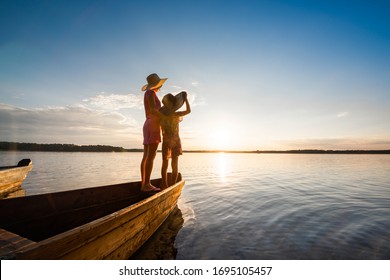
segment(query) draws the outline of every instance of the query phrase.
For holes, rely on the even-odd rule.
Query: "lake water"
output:
[[[186,153],[180,159],[180,170],[186,183],[179,201],[182,222],[174,239],[177,259],[390,259],[390,155],[361,155],[253,154],[216,154]],[[142,153],[62,153],[40,152],[0,152],[0,165],[13,165],[23,158],[31,158],[34,166],[23,185],[27,195],[132,181],[139,181],[139,165]],[[159,153],[155,162],[153,177],[159,177],[161,161]]]

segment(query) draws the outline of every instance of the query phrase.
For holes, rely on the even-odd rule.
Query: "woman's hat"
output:
[[[171,93],[165,95],[162,100],[163,105],[160,110],[163,114],[167,115],[174,112],[183,106],[184,103],[186,98],[187,94],[184,90],[176,95],[172,95]]]
[[[142,87],[142,91],[145,91],[151,89],[155,89],[160,87],[164,84],[167,79],[167,78],[160,79],[160,77],[155,73],[151,74],[150,74],[146,79],[148,83]]]

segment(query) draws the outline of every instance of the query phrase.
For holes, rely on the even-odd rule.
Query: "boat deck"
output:
[[[175,207],[185,182],[181,180],[168,188],[154,195],[147,194],[140,192],[140,182],[133,182],[37,195],[0,200],[0,259],[126,259],[136,251],[155,231],[164,221]],[[152,181],[156,186],[161,182],[161,178]]]
[[[16,250],[35,243],[29,239],[25,238],[13,233],[0,228],[0,256],[10,256],[10,254]]]

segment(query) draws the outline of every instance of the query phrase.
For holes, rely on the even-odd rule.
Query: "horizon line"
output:
[[[366,153],[377,154],[390,154],[390,149],[378,149],[374,150],[370,149],[324,149],[298,149],[276,150],[262,150],[258,149],[254,150],[235,150],[213,149],[189,149],[187,150],[183,150],[183,153],[296,153],[316,154],[331,153],[358,153],[362,154]],[[113,152],[142,152],[144,148],[125,148],[116,146],[106,145],[87,145],[65,144],[55,143],[49,144],[16,142],[0,141],[0,150],[5,151],[46,151],[42,148],[49,147],[58,146],[72,148],[102,148],[106,149],[111,148]],[[61,150],[52,150],[55,152],[66,152],[66,150]],[[157,152],[161,152],[160,148]],[[24,147],[17,147],[19,146],[26,146]],[[29,147],[25,147],[28,145]],[[99,152],[98,150],[95,152]]]

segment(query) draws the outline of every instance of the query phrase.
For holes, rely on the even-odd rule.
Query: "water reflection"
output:
[[[154,256],[147,259],[294,259],[390,259],[390,187],[390,155],[319,155],[203,153],[187,153],[180,158],[180,169],[186,182],[179,203],[180,212],[178,222],[167,228],[173,235],[165,235],[169,242],[165,242],[162,236],[155,238]],[[24,183],[27,195],[139,180],[139,164],[143,153],[77,153],[65,154],[36,152],[26,154],[18,153],[17,158],[29,157],[35,162],[34,169]],[[157,155],[152,178],[160,177],[161,157]],[[0,161],[11,161],[12,153],[0,152]],[[162,242],[169,243],[167,250],[161,247]]]
[[[384,156],[285,155],[222,154],[196,155],[197,159],[187,163],[190,170],[192,163],[201,161],[203,155],[204,169],[196,169],[187,180],[183,196],[196,215],[196,219],[181,230],[176,240],[178,250],[177,259],[390,259],[389,214],[389,191],[390,157]]]
[[[184,221],[182,213],[180,209],[176,206],[165,222],[162,225],[154,234],[131,258],[137,260],[171,260],[176,259],[177,250],[175,246],[175,240],[177,235],[179,231],[183,226]]]
[[[229,159],[225,153],[223,152],[222,152],[218,154],[215,160],[216,160],[216,163],[215,163],[217,174],[221,182],[225,182],[226,180],[226,176],[228,175]]]

